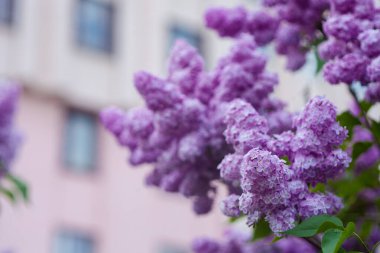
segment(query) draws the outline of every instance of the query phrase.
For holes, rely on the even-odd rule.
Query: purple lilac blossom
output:
[[[20,88],[17,86],[9,84],[1,84],[0,89],[0,175],[9,170],[14,159],[21,142],[21,136],[19,132],[14,125],[14,121],[15,113],[20,92]]]
[[[252,226],[261,218],[266,218],[273,232],[277,233],[290,229],[295,225],[296,217],[307,218],[314,215],[323,214],[336,214],[343,206],[341,200],[331,193],[322,194],[309,192],[308,186],[323,183],[342,174],[345,168],[347,168],[351,160],[347,153],[338,148],[347,137],[347,131],[336,122],[337,110],[325,97],[315,97],[309,101],[305,108],[294,119],[294,126],[293,130],[274,135],[268,134],[268,123],[265,117],[261,116],[251,105],[242,100],[236,100],[230,103],[225,119],[227,126],[225,132],[226,140],[234,147],[235,153],[225,157],[220,166],[222,176],[225,180],[234,182],[238,179],[237,172],[240,171],[240,185],[243,191],[237,203],[237,195],[231,195],[222,203],[221,208],[225,215],[234,217],[239,216],[240,212],[248,216],[247,223]],[[285,164],[284,160],[279,158],[284,156],[288,157],[290,165]]]
[[[261,11],[251,12],[245,11],[242,7],[238,7],[229,9],[225,8],[213,8],[208,10],[205,15],[205,20],[206,26],[214,30],[221,36],[234,37],[238,37],[245,33],[253,35],[258,46],[264,46],[274,41],[278,53],[287,57],[287,69],[295,71],[301,68],[306,63],[306,55],[310,46],[318,39],[322,38],[321,25],[324,12],[329,9],[329,0],[307,0],[303,1],[291,0],[265,0]]]
[[[341,127],[336,120],[337,110],[333,104],[323,97],[316,97],[310,100],[302,112],[295,118],[294,123],[296,127],[296,133],[291,144],[291,149],[293,153],[290,158],[292,162],[293,168],[297,173],[299,178],[310,184],[325,183],[328,178],[333,178],[342,173],[344,168],[348,167],[351,160],[347,154],[338,148],[347,137],[348,132],[345,128]]]
[[[319,54],[321,58],[327,61],[323,69],[325,79],[332,84],[345,83],[349,85],[355,82],[359,82],[363,85],[368,87],[366,99],[372,102],[377,102],[376,93],[377,82],[380,82],[380,32],[378,23],[380,9],[375,7],[373,0],[330,0],[331,10],[329,15],[323,26],[323,30],[326,35],[327,40],[319,46]]]
[[[284,238],[278,241],[279,242],[272,243],[272,238],[268,237],[254,242],[250,241],[250,237],[249,233],[239,232],[231,230],[227,230],[224,234],[223,239],[220,241],[211,238],[205,237],[198,238],[192,241],[192,249],[194,253],[265,253],[316,253],[315,249],[309,244],[305,241],[299,238],[290,237]]]
[[[377,83],[370,83],[367,88],[365,96],[366,100],[367,100],[374,103],[376,102],[380,102],[380,82],[375,82]]]
[[[223,180],[231,191],[241,193],[233,179],[239,183],[239,171],[236,176],[227,161],[217,169],[218,165],[226,155],[232,151],[232,147],[224,139],[223,132],[226,128],[223,118],[227,107],[227,103],[237,98],[242,98],[259,111],[263,115],[271,119],[270,125],[266,127],[266,131],[279,133],[292,127],[289,122],[293,115],[284,112],[284,104],[269,97],[278,82],[277,76],[265,70],[266,60],[258,51],[252,36],[245,35],[239,38],[232,47],[229,53],[219,61],[215,69],[209,72],[205,71],[203,60],[195,48],[181,40],[176,43],[169,60],[168,78],[160,78],[145,72],[140,72],[135,75],[135,86],[146,102],[146,107],[131,109],[126,113],[117,108],[108,108],[101,113],[101,119],[106,128],[114,135],[120,144],[130,150],[130,163],[135,166],[144,163],[154,164],[154,168],[146,179],[146,184],[158,187],[168,192],[177,192],[188,198],[193,199],[193,210],[199,214],[204,214],[211,210],[216,191],[215,181],[220,179],[220,172],[231,180]],[[235,23],[234,19],[229,19],[222,22]]]
[[[247,20],[247,14],[246,10],[242,7],[237,7],[232,9],[228,9],[220,7],[221,8],[214,8],[208,10],[205,16],[206,26],[215,30],[218,31],[219,35],[222,36],[234,37],[240,34],[245,28]]]

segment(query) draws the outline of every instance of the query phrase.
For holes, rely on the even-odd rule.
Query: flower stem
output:
[[[302,238],[310,244],[316,249],[318,250],[316,251],[320,251],[321,249],[321,244],[318,238],[314,237],[307,237],[309,238],[304,237],[306,238]]]

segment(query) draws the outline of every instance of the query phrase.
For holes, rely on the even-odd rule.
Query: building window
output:
[[[183,26],[178,25],[174,25],[170,27],[169,36],[169,46],[171,49],[177,39],[182,39],[186,41],[193,46],[198,49],[201,54],[203,51],[203,43],[202,38],[199,32],[196,31]]]
[[[158,248],[158,253],[184,253],[188,251],[185,250],[181,247],[174,245],[162,245],[162,246]]]
[[[95,248],[94,241],[94,240],[88,236],[83,234],[72,232],[61,232],[55,237],[53,253],[94,253],[95,251],[94,246]]]
[[[97,137],[97,119],[95,115],[76,110],[69,110],[67,118],[65,134],[64,160],[68,169],[72,170],[76,172],[89,172],[94,170],[96,165]]]
[[[112,3],[108,2],[104,2],[101,0],[78,0],[77,9],[77,26],[76,33],[77,40],[80,46],[102,52],[112,53],[114,46],[114,7]]]
[[[0,23],[3,23],[9,25],[13,24],[14,18],[15,0],[0,0]]]

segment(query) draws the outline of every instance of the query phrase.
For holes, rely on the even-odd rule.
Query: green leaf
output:
[[[374,135],[378,142],[380,142],[380,123],[375,121],[372,121],[371,131],[373,135]]]
[[[338,229],[329,229],[324,235],[322,239],[322,252],[325,253],[336,253],[340,251],[341,247],[345,240],[349,238],[353,233],[355,229],[355,227],[354,223],[350,222],[349,222],[345,229],[343,231]]]
[[[339,228],[343,230],[343,224],[341,220],[339,218],[331,216],[323,215],[319,215],[321,216],[314,216],[304,221],[298,225],[294,228],[290,230],[283,232],[284,234],[291,235],[298,237],[310,237],[322,232],[323,232],[331,228]]]
[[[230,217],[228,221],[230,223],[234,223],[238,221],[245,216],[240,216],[238,217]]]
[[[361,110],[363,114],[367,114],[367,113],[371,108],[373,104],[365,100],[364,100],[360,102],[359,105]]]
[[[365,220],[364,220],[360,227],[361,227],[360,231],[359,236],[365,240],[366,240],[371,233],[372,231],[372,227],[373,225],[371,221]]]
[[[320,192],[325,193],[326,191],[326,185],[322,183],[318,183],[317,185],[313,187],[309,187],[311,192],[316,192],[314,193]]]
[[[12,203],[15,203],[16,198],[14,194],[11,190],[7,189],[2,186],[0,186],[0,193],[7,197]]]
[[[354,127],[361,124],[360,120],[354,116],[348,111],[346,111],[337,116],[337,120],[340,124],[342,126],[346,127],[349,132],[350,139],[352,136],[352,132]]]
[[[359,156],[367,151],[373,144],[372,142],[358,142],[354,144],[352,154],[352,160],[355,161]]]
[[[281,157],[282,160],[284,160],[286,165],[290,165],[291,164],[289,158],[286,156]]]
[[[327,230],[322,239],[322,252],[325,253],[333,253],[337,252],[336,248],[340,238],[343,232],[342,230],[335,229],[334,229]]]
[[[28,201],[29,197],[28,187],[26,183],[21,179],[13,175],[9,174],[7,174],[6,177],[16,188],[18,193],[21,194],[22,197],[24,201]]]
[[[323,68],[326,62],[324,60],[323,61],[319,55],[317,48],[316,46],[314,49],[314,52],[317,64],[315,75],[316,73],[316,75],[320,73],[320,72]]]
[[[260,219],[257,224],[256,224],[254,228],[253,241],[266,237],[272,234],[272,232],[269,226],[268,222],[263,219]]]
[[[279,241],[285,237],[279,237],[275,236],[272,241],[272,243],[275,243]]]
[[[344,242],[354,233],[356,228],[354,223],[353,222],[349,222],[343,232],[341,237],[339,241],[339,245],[337,246],[341,247]]]

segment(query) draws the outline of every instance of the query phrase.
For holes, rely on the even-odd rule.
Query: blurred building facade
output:
[[[2,202],[0,218],[0,252],[19,253],[111,253],[126,252],[149,253],[177,253],[188,252],[187,246],[193,237],[200,235],[219,236],[226,220],[217,211],[200,219],[191,212],[191,203],[177,196],[171,196],[143,186],[143,178],[147,171],[143,168],[131,169],[126,160],[127,155],[99,125],[97,111],[105,105],[115,104],[128,108],[142,103],[132,83],[133,72],[143,69],[161,75],[165,72],[165,61],[170,47],[176,38],[181,37],[198,47],[211,67],[227,47],[229,42],[221,43],[213,32],[204,30],[202,14],[209,5],[234,5],[239,4],[254,5],[256,1],[188,0],[70,0],[62,1],[40,0],[0,0],[0,77],[17,80],[24,88],[18,115],[18,124],[26,138],[14,171],[30,184],[31,199],[27,205],[10,206]],[[316,81],[313,77],[306,80],[303,75],[311,76],[307,68],[298,79],[291,79],[289,74],[282,73],[282,82],[294,82],[276,92],[291,102],[292,110],[303,104],[305,98],[296,95],[302,92],[308,96],[313,93],[304,86]],[[270,62],[270,67],[278,69],[279,61]]]

